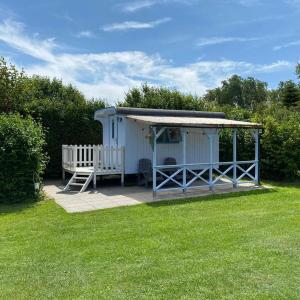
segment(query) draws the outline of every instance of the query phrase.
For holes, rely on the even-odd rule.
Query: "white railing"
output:
[[[154,188],[154,192],[179,189],[184,190],[192,188],[207,187],[211,189],[217,186],[230,183],[235,187],[240,184],[251,183],[258,184],[258,172],[259,162],[255,160],[249,161],[224,162],[208,163],[183,164],[173,165],[162,165],[154,166],[154,172],[161,178],[156,184]],[[248,180],[244,180],[247,176]],[[254,174],[253,174],[253,169],[255,170]],[[221,170],[223,166],[224,170]]]
[[[102,146],[95,146],[94,149],[94,166],[98,166],[98,171],[101,172],[108,172],[111,170],[123,170],[124,168],[124,147],[108,147],[104,146],[100,145]]]
[[[62,166],[64,170],[76,171],[79,168],[90,167],[94,168],[94,172],[113,173],[119,172],[122,173],[124,172],[124,147],[111,147],[100,145],[62,145]]]

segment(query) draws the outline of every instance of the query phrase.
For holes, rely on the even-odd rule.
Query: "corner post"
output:
[[[74,145],[73,152],[73,164],[74,172],[76,172],[77,164],[77,145]]]
[[[183,192],[187,191],[186,190],[186,134],[187,134],[185,129],[182,129],[182,135],[183,157],[182,156],[183,164]]]
[[[156,127],[154,127],[152,128],[153,134],[153,162],[152,171],[152,175],[153,181],[152,179],[153,185],[153,198],[157,197],[156,196],[156,192],[157,180],[156,175],[157,157],[157,136]]]
[[[96,189],[97,179],[97,173],[99,166],[99,153],[100,149],[99,146],[94,145],[93,148],[93,166],[94,170],[93,175],[93,188]]]
[[[260,185],[260,136],[259,129],[256,129],[254,134],[255,144],[255,185],[258,186]]]
[[[121,165],[122,169],[121,178],[121,186],[124,187],[125,170],[125,149],[123,145],[121,148],[121,155],[122,159],[121,157],[122,162]]]
[[[210,164],[209,171],[209,188],[212,192],[213,190],[213,136],[212,134],[208,134],[209,142],[209,166]]]
[[[237,130],[235,127],[233,130],[233,188],[236,188],[237,186]]]
[[[65,181],[65,168],[66,158],[66,154],[65,145],[62,145],[62,180]]]

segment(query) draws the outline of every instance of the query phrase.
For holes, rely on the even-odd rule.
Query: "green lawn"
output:
[[[170,201],[147,205],[111,209],[87,213],[68,214],[52,201],[44,201],[34,204],[7,206],[0,205],[0,299],[182,299],[300,299],[300,187],[290,186],[277,186],[271,190],[208,197],[190,200]]]

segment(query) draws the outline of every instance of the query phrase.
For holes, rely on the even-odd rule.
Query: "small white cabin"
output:
[[[118,147],[123,146],[125,150],[125,174],[134,174],[138,173],[138,164],[139,160],[144,158],[152,160],[153,156],[152,133],[151,127],[152,123],[146,121],[141,117],[174,117],[225,118],[225,113],[217,113],[171,110],[149,109],[114,107],[110,107],[95,111],[94,118],[102,124],[103,130],[103,146],[114,147]],[[209,161],[209,141],[206,134],[214,135],[213,144],[213,161],[219,161],[219,146],[218,129],[214,128],[190,128],[187,130],[186,143],[186,163],[205,163]],[[183,163],[182,150],[182,138],[180,128],[172,126],[167,128],[157,141],[157,164],[162,165],[167,157],[173,157],[179,165]]]
[[[185,191],[190,188],[207,187],[212,190],[216,186],[230,181],[234,187],[245,182],[246,176],[257,185],[259,184],[259,142],[260,124],[226,119],[223,112],[208,112],[118,107],[110,107],[95,111],[94,119],[102,124],[103,145],[62,145],[62,163],[63,173],[68,172],[74,174],[65,189],[66,190],[73,185],[82,187],[80,191],[84,191],[93,179],[95,188],[97,176],[117,174],[121,175],[121,183],[124,184],[124,175],[135,174],[144,175],[145,182],[152,181],[153,194],[159,191],[171,189],[178,189]],[[252,131],[255,144],[255,159],[247,161],[237,161],[237,128],[246,128]],[[232,128],[232,160],[228,162],[222,162],[219,158],[219,133],[222,128]],[[143,173],[143,165],[147,167],[148,171]]]

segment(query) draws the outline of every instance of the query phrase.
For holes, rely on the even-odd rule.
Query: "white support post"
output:
[[[187,191],[186,190],[187,185],[186,182],[186,135],[187,133],[185,129],[183,129],[182,132],[182,142],[183,150],[182,148],[183,152],[183,160],[182,158],[183,162],[183,192]]]
[[[235,127],[233,130],[233,188],[236,188],[237,186],[237,130]]]
[[[100,149],[99,146],[94,145],[93,148],[93,165],[94,169],[93,180],[93,188],[96,189],[97,179],[97,173],[99,166],[99,153]]]
[[[122,160],[121,167],[122,171],[121,176],[121,186],[124,187],[124,183],[125,171],[125,149],[122,145],[121,150],[121,162]],[[118,153],[117,154],[118,156]]]
[[[209,142],[209,160],[210,164],[209,171],[209,188],[212,192],[213,190],[213,159],[213,136],[212,134],[208,134]]]
[[[152,128],[153,132],[153,164],[152,169],[153,175],[152,173],[153,189],[153,198],[157,197],[156,196],[156,189],[157,185],[156,176],[157,156],[157,138],[156,127],[154,127]]]
[[[259,184],[259,152],[260,141],[259,140],[259,130],[256,130],[254,134],[255,144],[255,185],[258,186]]]
[[[77,145],[74,145],[73,152],[73,165],[74,171],[76,171],[77,165]]]

